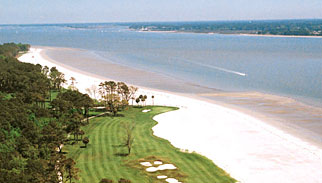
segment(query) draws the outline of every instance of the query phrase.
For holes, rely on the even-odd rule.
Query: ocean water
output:
[[[119,26],[111,24],[63,24],[61,25],[34,25],[0,26],[0,43],[11,42],[22,42],[34,45],[79,48],[88,50],[97,55],[103,60],[139,69],[158,73],[203,86],[216,89],[232,91],[256,91],[291,97],[322,106],[322,39],[316,38],[282,38],[227,35],[215,35],[184,33],[163,33],[137,32],[128,30],[126,26]]]

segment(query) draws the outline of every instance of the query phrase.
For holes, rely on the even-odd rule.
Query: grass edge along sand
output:
[[[67,152],[67,156],[71,157],[76,161],[77,166],[80,170],[79,174],[80,178],[77,182],[88,183],[86,182],[97,183],[103,178],[111,179],[115,182],[121,178],[129,179],[134,183],[157,183],[166,182],[164,179],[160,180],[156,178],[159,175],[166,175],[170,178],[177,178],[180,182],[199,183],[228,183],[237,181],[232,178],[224,171],[218,167],[209,159],[196,153],[189,153],[183,152],[171,145],[169,141],[153,135],[152,127],[158,123],[152,119],[156,115],[166,112],[177,110],[177,108],[171,107],[148,106],[143,108],[131,107],[127,110],[120,113],[120,116],[116,117],[104,116],[91,119],[88,126],[83,127],[86,137],[89,137],[90,141],[86,148],[80,147],[84,145],[80,142],[77,144],[64,146],[64,151]],[[160,160],[164,163],[171,163],[178,168],[174,170],[166,170],[149,173],[144,170],[148,167],[141,166],[139,162],[148,161],[152,162],[156,160]],[[124,123],[135,123],[135,127],[133,132],[134,138],[133,148],[130,155],[126,156],[127,148],[122,146],[125,135]],[[151,111],[144,113],[141,111],[145,109],[151,109]]]

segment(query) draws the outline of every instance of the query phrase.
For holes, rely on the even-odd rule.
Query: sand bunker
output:
[[[139,163],[143,166],[149,167],[145,169],[147,170],[145,171],[152,173],[159,171],[168,170],[174,170],[178,168],[172,164],[163,164],[163,162],[158,160],[155,161],[153,161],[153,164],[158,167],[154,167],[151,162],[141,162]],[[180,183],[177,179],[173,178],[168,178],[168,176],[164,175],[159,175],[155,178],[160,179],[165,179],[166,182],[171,183]]]
[[[168,177],[164,175],[160,175],[156,177],[159,179],[166,179]]]
[[[154,164],[157,165],[162,165],[163,164],[162,161],[154,161]]]
[[[140,164],[143,166],[146,166],[149,167],[153,165],[149,162],[141,162]]]
[[[165,181],[169,183],[182,183],[177,180],[178,179],[171,178],[167,178]]]
[[[159,170],[158,168],[154,167],[150,167],[145,170],[148,172],[155,172]]]
[[[160,165],[158,168],[157,166],[158,170],[173,170],[177,168],[172,164],[165,164],[164,165]]]
[[[151,111],[151,109],[147,109],[142,111],[143,113],[147,113],[147,112]]]
[[[165,170],[173,170],[178,168],[176,167],[172,164],[164,164],[157,167],[152,167],[152,166],[152,164],[149,162],[141,162],[140,164],[143,166],[151,166],[145,170],[148,172],[153,172]],[[160,161],[155,161],[154,164],[162,164],[162,162]]]

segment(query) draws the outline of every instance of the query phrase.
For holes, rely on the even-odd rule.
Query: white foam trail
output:
[[[222,71],[238,75],[246,77],[244,76],[248,76],[246,75],[248,74],[240,72],[236,71],[230,70],[223,68],[218,67],[205,64],[202,64],[198,63],[198,65],[200,65],[211,68]]]
[[[202,66],[206,67],[211,68],[222,71],[234,74],[245,77],[246,76],[248,75],[245,73],[240,72],[227,69],[219,67],[206,64],[192,62],[188,60],[184,60],[185,62],[189,62],[189,63]]]

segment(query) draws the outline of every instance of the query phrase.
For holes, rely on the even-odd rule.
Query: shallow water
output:
[[[107,62],[105,58],[100,57],[94,54],[93,52],[85,50],[74,49],[54,48],[45,49],[45,54],[50,58],[54,60],[59,62],[63,60],[64,64],[78,69],[83,71],[119,81],[122,81],[140,86],[175,92],[184,93],[195,93],[216,92],[217,90],[201,86],[197,84],[193,83],[189,83],[185,81],[179,80],[172,77],[157,73],[125,66],[120,65]]]

